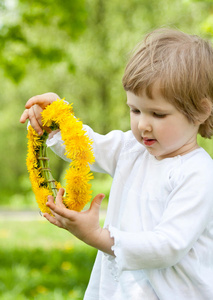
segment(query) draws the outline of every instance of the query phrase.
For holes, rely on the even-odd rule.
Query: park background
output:
[[[0,139],[1,174],[0,179],[0,298],[4,300],[17,299],[82,299],[89,277],[96,252],[71,236],[68,232],[55,228],[40,217],[31,188],[25,164],[27,147],[26,126],[18,122],[27,100],[34,95],[52,91],[63,97],[74,106],[75,115],[95,130],[103,134],[113,129],[129,130],[128,110],[125,104],[126,99],[121,82],[123,71],[130,52],[146,33],[158,27],[177,28],[191,34],[198,34],[213,41],[213,0],[52,0],[0,0]],[[105,175],[94,174],[95,178],[92,182],[93,195],[102,192],[106,194],[106,199],[103,205],[103,212],[107,205],[111,178]],[[54,155],[49,153],[53,175],[63,183],[63,178],[67,165]],[[213,141],[199,138],[199,142],[213,158]]]

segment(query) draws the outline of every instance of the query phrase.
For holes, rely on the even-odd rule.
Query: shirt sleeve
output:
[[[102,135],[95,132],[88,126],[84,124],[84,129],[93,142],[93,150],[95,158],[95,163],[90,166],[92,171],[106,173],[113,177],[116,167],[119,156],[123,148],[125,141],[125,136],[126,134],[119,130],[112,131],[105,135]],[[65,155],[65,146],[63,141],[61,137],[61,132],[57,132],[51,139],[47,140],[47,146],[50,147],[53,152],[66,161],[70,161]]]
[[[200,170],[191,166],[187,166],[181,172],[181,174],[175,181],[173,189],[169,196],[168,203],[161,220],[153,231],[133,232],[124,232],[112,226],[108,227],[111,235],[114,239],[114,245],[112,248],[115,254],[115,258],[109,257],[110,263],[110,267],[117,276],[124,270],[157,269],[170,267],[178,263],[190,250],[209,225],[212,221],[213,215],[213,187],[212,183],[213,173],[212,169],[207,172],[204,168]]]

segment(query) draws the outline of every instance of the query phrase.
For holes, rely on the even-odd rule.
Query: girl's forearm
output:
[[[97,249],[110,255],[114,256],[114,253],[112,249],[111,249],[114,244],[114,238],[110,237],[110,233],[108,229],[104,228],[100,228],[99,232],[96,237],[91,240],[85,240],[84,242],[93,247]]]

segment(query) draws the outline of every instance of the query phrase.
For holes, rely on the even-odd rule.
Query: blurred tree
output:
[[[74,63],[66,52],[66,41],[72,42],[77,40],[86,28],[86,22],[87,16],[84,0],[76,0],[72,1],[66,0],[62,2],[59,0],[40,0],[36,1],[18,0],[0,0],[1,17],[0,44],[0,67],[4,69],[6,75],[18,83],[25,75],[27,65],[33,60],[39,61],[41,67],[63,61],[67,63],[70,71],[74,70]]]
[[[0,131],[1,141],[0,145],[1,167],[3,174],[0,178],[0,201],[13,201],[22,195],[28,195],[30,188],[25,164],[26,150],[26,132],[18,122],[26,100],[31,96],[49,91],[54,91],[74,104],[76,115],[100,133],[105,133],[113,129],[129,130],[129,117],[128,110],[125,104],[126,97],[122,87],[121,80],[125,65],[131,50],[142,38],[144,34],[157,27],[165,26],[178,28],[189,33],[211,37],[213,4],[211,0],[200,1],[196,0],[123,0],[121,4],[120,0],[107,1],[103,0],[40,0],[36,1],[18,0],[0,0],[0,91],[0,100],[1,104],[0,117]],[[64,169],[64,164],[53,155],[51,164],[58,178]],[[201,143],[213,157],[212,141],[200,139]]]
[[[75,104],[85,122],[91,124],[93,128],[103,133],[113,129],[118,128],[125,130],[129,128],[128,115],[128,111],[125,105],[125,94],[122,88],[121,81],[124,69],[129,53],[132,49],[142,38],[144,34],[160,26],[178,28],[191,34],[206,34],[202,32],[201,23],[210,15],[210,2],[206,1],[199,2],[195,0],[181,0],[177,1],[171,0],[131,0],[133,1],[123,0],[121,5],[119,0],[110,1],[98,0],[87,0],[88,18],[87,28],[79,40],[75,47],[71,49],[71,54],[75,62],[78,67],[74,75],[71,75],[71,84],[70,88],[71,98],[78,99]],[[86,106],[90,109],[89,114],[87,109],[83,108]]]
[[[30,186],[25,179],[27,175],[25,163],[26,151],[26,133],[18,122],[20,115],[24,108],[24,104],[28,98],[34,94],[45,92],[50,86],[50,90],[60,90],[67,83],[65,79],[61,79],[64,75],[75,71],[75,65],[71,55],[67,56],[67,50],[68,46],[76,43],[79,37],[84,31],[86,27],[87,17],[87,12],[84,0],[69,1],[49,0],[30,1],[24,0],[0,0],[0,74],[1,78],[0,85],[1,92],[0,97],[1,104],[0,121],[0,129],[1,141],[0,145],[1,163],[1,169],[4,175],[0,179],[0,187],[1,185],[0,198],[1,202],[7,203],[9,197],[22,191],[23,194],[30,191]],[[62,172],[63,164],[60,160],[55,160],[53,167],[55,170],[56,176]],[[53,84],[49,84],[51,80]]]

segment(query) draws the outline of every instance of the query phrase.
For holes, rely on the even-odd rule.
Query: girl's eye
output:
[[[135,109],[131,109],[130,112],[135,114],[139,114],[141,112],[139,110]]]
[[[153,112],[154,117],[159,118],[165,118],[166,116],[166,114],[159,114],[154,112],[154,114]]]

